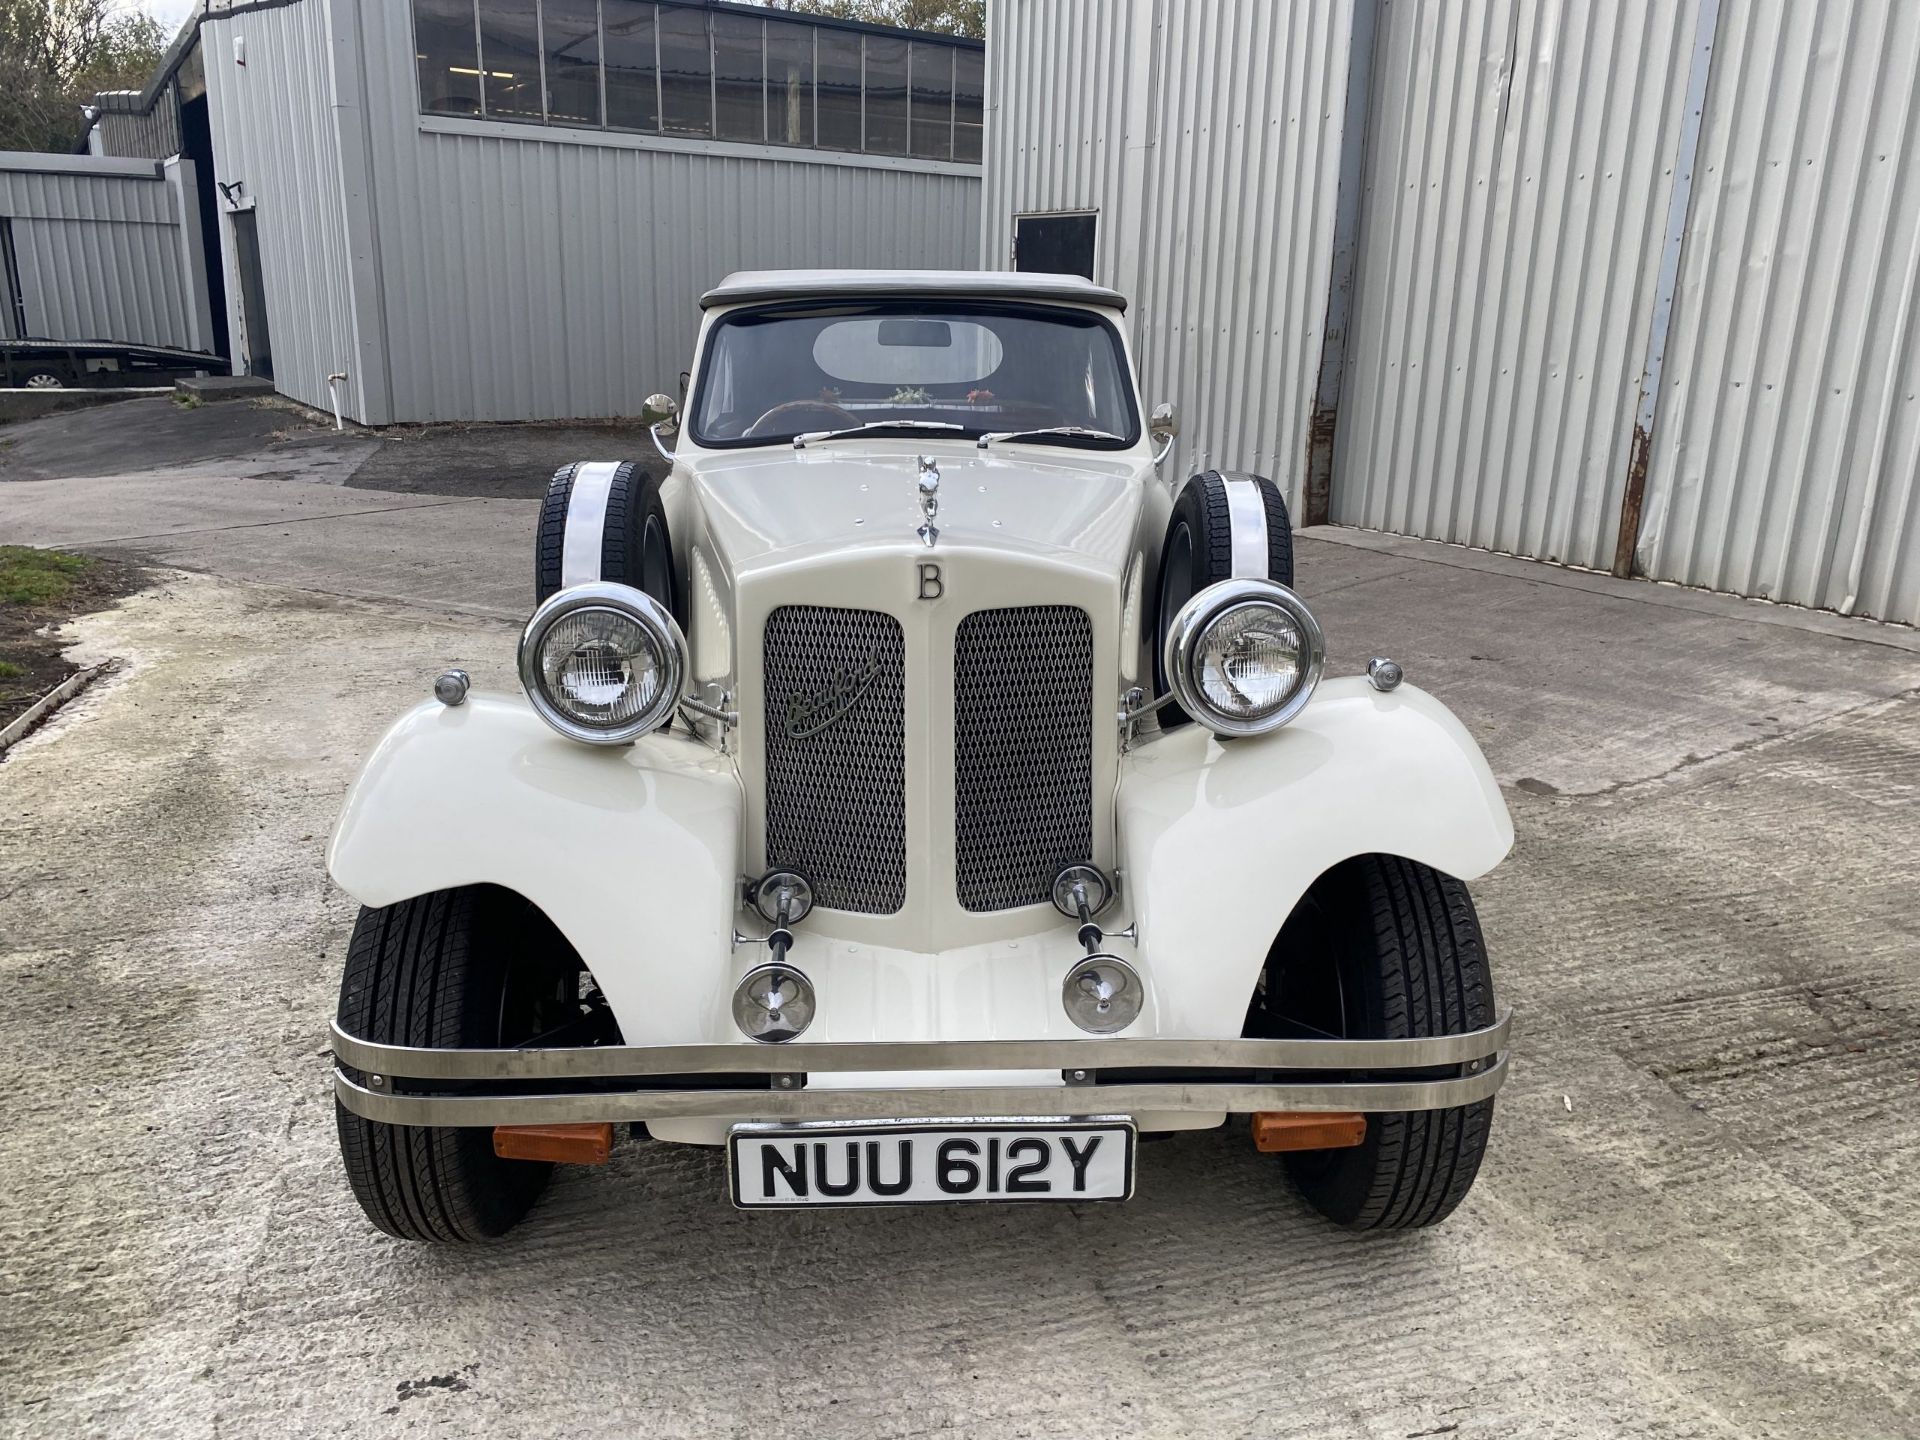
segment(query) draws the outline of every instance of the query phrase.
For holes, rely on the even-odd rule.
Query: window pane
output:
[[[598,17],[597,0],[543,0],[542,10],[549,120],[554,123],[601,125]]]
[[[421,110],[425,112],[477,116],[481,111],[478,60],[472,0],[413,0]]]
[[[861,40],[860,35],[822,29],[817,32],[817,59],[818,145],[822,148],[858,151],[861,147]]]
[[[954,160],[978,164],[982,158],[984,81],[984,51],[956,49],[955,91],[956,99]]]
[[[813,27],[769,20],[766,32],[767,68],[768,139],[773,143],[806,146],[814,145],[813,49],[815,32]]]
[[[665,6],[660,13],[660,61],[662,81],[663,132],[672,135],[706,137],[712,135],[712,92],[711,65],[706,12]]]
[[[949,46],[917,41],[912,43],[911,150],[912,155],[943,160],[951,158],[952,81],[954,49]]]
[[[604,0],[607,123],[614,128],[654,131],[659,129],[655,26],[655,5],[634,0]]]
[[[762,22],[756,18],[717,13],[713,18],[716,116],[716,132],[719,138],[762,142],[765,137],[762,40]]]
[[[522,0],[480,0],[481,60],[485,75],[486,113],[491,117],[540,120],[543,116],[536,10]]]
[[[908,44],[907,40],[868,35],[865,39],[865,109],[864,148],[867,152],[903,155],[907,153],[907,80]]]

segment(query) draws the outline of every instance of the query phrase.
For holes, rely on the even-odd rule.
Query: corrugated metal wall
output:
[[[1274,478],[1297,514],[1326,313],[1352,17],[1349,0],[1250,6],[1238,0],[1163,0],[1159,13],[1146,206],[1141,221],[1136,340],[1150,404],[1171,397],[1181,409],[1183,437],[1167,473],[1210,468],[1247,469]]]
[[[1693,0],[1385,0],[1376,52],[1354,321],[1338,423],[1331,517],[1336,521],[1596,567],[1612,562],[1693,34]]]
[[[0,153],[0,216],[9,216],[28,336],[64,340],[101,340],[191,348],[205,345],[195,314],[196,296],[189,283],[178,191],[167,182],[161,165],[138,161]]]
[[[151,109],[140,107],[140,92],[104,92],[95,96],[94,103],[101,111],[94,125],[101,155],[165,160],[182,151],[179,102],[173,83],[163,86]]]
[[[978,253],[980,181],[976,174],[856,163],[771,148],[764,159],[648,144],[642,137],[549,138],[535,127],[442,120],[421,121],[406,5],[363,3],[366,127],[375,183],[381,302],[390,351],[394,418],[412,420],[557,418],[632,415],[653,390],[673,392],[692,355],[700,293],[734,269],[767,267],[974,267]]]
[[[986,264],[1005,265],[1017,213],[1097,209],[1096,278],[1129,294],[1136,352],[1148,403],[1172,399],[1181,410],[1184,435],[1166,473],[1215,467],[1256,470],[1279,480],[1297,510],[1327,297],[1352,14],[1350,2],[1273,4],[1226,0],[1095,0],[1069,5],[1043,0],[996,0],[989,8],[988,187],[982,234]]]
[[[246,352],[230,213],[237,204],[254,207],[278,390],[317,409],[329,406],[328,373],[348,374],[344,407],[355,420],[378,420],[382,394],[359,363],[339,134],[336,124],[328,5],[321,0],[207,19],[202,31],[217,183],[228,187],[219,240],[236,360]],[[234,38],[244,37],[246,66],[234,63]],[[411,45],[401,45],[410,63]]]
[[[1726,4],[1721,15],[1637,558],[1650,576],[1920,624],[1920,253],[1920,7],[1903,0],[1810,5],[1778,0]]]
[[[982,265],[991,269],[1011,265],[1014,214],[1097,209],[1095,269],[1102,280],[1132,296],[1140,253],[1134,240],[1145,205],[1145,178],[1157,5],[1133,0],[1079,0],[1073,4],[1036,4],[1023,0],[990,0],[987,57],[987,161],[983,207]]]
[[[309,405],[327,405],[326,374],[347,373],[346,413],[366,423],[630,416],[653,390],[673,390],[693,351],[699,294],[734,268],[827,266],[972,267],[978,255],[980,178],[973,171],[768,148],[767,159],[623,136],[420,116],[409,10],[403,0],[302,0],[287,7],[209,18],[202,32],[220,181],[239,184],[258,217],[278,388]],[[239,305],[227,233],[229,309]],[[232,63],[234,38],[245,37],[247,66]]]

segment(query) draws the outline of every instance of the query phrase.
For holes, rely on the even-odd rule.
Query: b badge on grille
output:
[[[880,661],[876,657],[857,668],[842,669],[835,672],[824,686],[796,696],[788,703],[784,730],[790,739],[804,739],[821,733],[850,712],[879,676],[881,669]]]

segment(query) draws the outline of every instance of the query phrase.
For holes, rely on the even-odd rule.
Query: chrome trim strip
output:
[[[413,1079],[454,1080],[590,1079],[671,1074],[761,1074],[959,1070],[1198,1068],[1265,1070],[1386,1070],[1423,1068],[1485,1060],[1506,1049],[1513,1015],[1509,1007],[1483,1029],[1442,1036],[1401,1039],[1233,1039],[1105,1038],[1031,1040],[873,1042],[867,1043],[793,1042],[762,1046],[745,1040],[725,1044],[585,1047],[557,1049],[440,1049],[377,1044],[354,1037],[331,1024],[332,1049],[339,1062],[360,1070]]]
[[[1266,509],[1256,481],[1252,477],[1222,476],[1228,503],[1231,538],[1231,579],[1271,579]]]
[[[563,535],[563,548],[560,584],[562,588],[598,581],[601,577],[603,532],[612,479],[619,467],[618,462],[583,462],[576,465]]]
[[[1462,1078],[1429,1082],[1279,1085],[1183,1083],[934,1088],[773,1090],[769,1089],[679,1090],[501,1096],[427,1096],[377,1093],[335,1073],[335,1095],[348,1110],[369,1120],[400,1125],[467,1126],[640,1121],[671,1118],[802,1119],[935,1119],[980,1115],[1065,1116],[1080,1117],[1160,1111],[1246,1113],[1264,1111],[1375,1113],[1453,1108],[1491,1097],[1505,1082],[1509,1057],[1502,1054],[1488,1069]]]

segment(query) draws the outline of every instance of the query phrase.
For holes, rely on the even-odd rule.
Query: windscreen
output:
[[[798,435],[890,425],[906,436],[948,427],[955,437],[1067,427],[1105,434],[1048,436],[1046,442],[1110,449],[1132,445],[1138,438],[1137,412],[1118,335],[1106,318],[1084,311],[1041,306],[917,301],[826,306],[773,306],[733,312],[716,323],[709,335],[691,425],[694,439],[704,447],[789,443]]]

